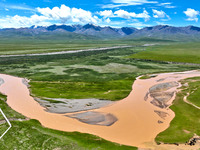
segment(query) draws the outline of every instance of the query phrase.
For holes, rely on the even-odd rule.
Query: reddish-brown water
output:
[[[159,74],[154,78],[142,80],[137,78],[132,87],[133,89],[128,97],[111,105],[95,110],[96,112],[110,113],[119,118],[117,122],[111,126],[105,126],[91,125],[79,122],[78,120],[66,117],[65,114],[55,114],[46,112],[30,95],[29,89],[22,82],[22,78],[1,74],[0,73],[0,77],[6,82],[0,86],[0,92],[7,95],[7,102],[10,107],[23,115],[32,119],[36,119],[40,121],[43,126],[54,129],[65,131],[76,131],[93,134],[101,137],[107,140],[118,143],[128,145],[140,147],[149,147],[155,146],[154,140],[157,134],[168,128],[170,122],[174,117],[174,113],[169,109],[162,109],[151,104],[149,100],[145,101],[144,98],[150,87],[154,85],[159,83],[163,83],[175,81],[179,81],[183,79],[191,77],[200,76],[200,71],[187,71],[189,72],[175,73],[169,73]],[[161,111],[165,112],[169,114],[165,119],[160,118],[153,110]],[[164,122],[159,124],[157,120],[161,120]],[[158,82],[159,79],[163,79],[162,81]],[[175,98],[173,97],[171,101]]]

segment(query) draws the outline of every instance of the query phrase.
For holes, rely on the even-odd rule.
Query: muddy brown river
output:
[[[177,88],[181,86],[178,81],[186,78],[200,76],[200,71],[186,71],[188,72],[166,73],[158,74],[154,77],[147,79],[142,80],[138,77],[134,82],[132,89],[128,97],[122,100],[102,108],[95,110],[95,112],[104,113],[108,113],[114,115],[118,119],[115,123],[110,126],[92,125],[81,122],[76,119],[72,118],[66,117],[66,115],[70,115],[69,113],[65,114],[57,114],[46,112],[44,108],[33,99],[30,95],[29,90],[26,85],[22,83],[22,78],[12,76],[8,75],[0,74],[0,78],[4,80],[4,82],[0,87],[0,92],[7,95],[7,103],[11,108],[29,118],[39,120],[42,125],[49,128],[70,132],[75,131],[92,134],[99,136],[107,140],[118,143],[126,145],[135,146],[143,148],[152,148],[156,149],[158,147],[154,141],[156,135],[168,128],[171,121],[175,115],[172,110],[168,108],[174,99]],[[158,93],[163,91],[168,94],[168,98],[163,99],[162,94]],[[166,103],[161,103],[158,101],[154,102],[155,96],[162,101]],[[167,87],[164,83],[170,83],[172,87]],[[151,87],[154,93],[148,93]],[[160,84],[160,87],[153,87],[158,84]],[[94,111],[94,110],[90,110],[86,112]],[[161,145],[159,149],[161,149]]]

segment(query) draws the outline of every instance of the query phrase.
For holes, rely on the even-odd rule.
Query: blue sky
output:
[[[155,0],[83,0],[18,0],[0,0],[0,28],[9,28],[13,27],[17,28],[24,27],[29,27],[33,25],[43,26],[47,26],[53,24],[83,24],[92,23],[97,25],[106,26],[120,27],[125,26],[129,26],[139,28],[163,24],[175,26],[185,26],[192,25],[199,26],[200,10],[200,5],[198,4],[198,0]]]

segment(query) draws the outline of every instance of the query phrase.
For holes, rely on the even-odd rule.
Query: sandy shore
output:
[[[76,114],[66,115],[67,117],[74,118],[84,123],[95,125],[107,126],[111,126],[112,125],[118,120],[114,115],[107,113],[103,113],[92,111],[89,112],[77,113]]]
[[[113,102],[108,100],[90,99],[67,99],[49,98],[40,99],[38,98],[33,98],[43,107],[44,107],[47,112],[62,114],[68,113],[77,112],[83,111],[96,109],[107,106],[108,105],[115,103]],[[52,99],[55,102],[51,102]],[[49,100],[51,101],[48,101]]]
[[[4,82],[4,81],[1,77],[0,80],[0,87]]]

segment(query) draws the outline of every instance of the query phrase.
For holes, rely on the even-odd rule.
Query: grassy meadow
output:
[[[94,37],[82,35],[83,36],[84,37],[79,37],[80,35],[76,38],[72,38],[64,36],[58,36],[54,35],[53,37],[49,36],[41,37],[35,37],[35,38],[30,36],[26,37],[14,37],[4,38],[0,36],[0,55],[7,55],[24,54],[45,53],[51,52],[66,51],[85,49],[97,48],[104,47],[121,46],[125,45],[134,46],[140,46],[147,43],[155,43],[159,42],[160,44],[173,43],[175,43],[173,41],[163,40],[150,39],[146,38],[139,40],[129,40],[125,39],[119,40],[106,40],[98,39]]]
[[[127,58],[127,56],[137,53],[141,51],[144,51],[145,47],[141,46],[135,46],[137,47],[117,49],[102,51],[82,52],[82,53],[58,55],[46,56],[19,57],[5,58],[0,58],[0,69],[1,73],[13,75],[27,78],[31,80],[30,84],[31,86],[30,88],[33,96],[41,98],[43,97],[54,98],[81,99],[89,98],[93,98],[111,100],[120,100],[126,97],[130,93],[132,85],[136,77],[140,75],[147,74],[162,72],[181,71],[194,69],[198,68],[194,66],[188,66],[172,64],[161,63],[142,61],[138,61],[131,58]]]
[[[150,47],[147,48],[146,51],[143,51],[136,54],[130,55],[129,58],[139,59],[150,60],[159,61],[164,62],[162,61],[171,62],[189,63],[193,63],[198,64],[200,63],[200,49],[199,51],[200,43],[198,42],[193,43],[189,43],[185,42],[187,43],[174,43],[163,45],[157,45]]]

